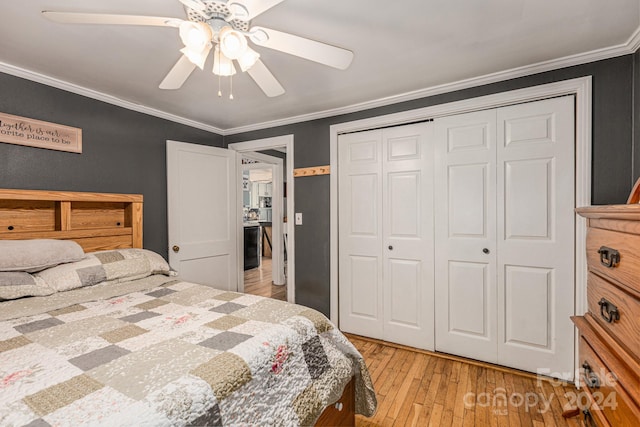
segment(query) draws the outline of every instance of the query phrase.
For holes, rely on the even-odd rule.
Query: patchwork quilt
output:
[[[0,370],[0,426],[58,426],[101,425],[111,426],[256,425],[288,426],[313,424],[325,407],[337,400],[352,377],[356,380],[356,411],[369,417],[376,409],[376,400],[370,377],[362,357],[346,338],[320,313],[305,307],[255,296],[223,291],[158,275],[123,283],[100,285],[44,296],[0,303]]]

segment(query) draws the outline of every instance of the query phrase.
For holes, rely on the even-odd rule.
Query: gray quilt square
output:
[[[115,262],[120,261],[125,259],[123,255],[120,252],[116,251],[108,251],[110,252],[94,253],[95,257],[99,259],[102,264],[106,264]]]
[[[23,426],[26,427],[50,427],[52,426],[41,418],[39,418]]]
[[[240,309],[246,308],[246,306],[239,304],[231,302],[227,302],[219,306],[210,309],[210,311],[227,314],[230,314]]]
[[[116,359],[130,353],[130,351],[115,345],[110,346],[87,353],[69,360],[69,362],[76,366],[84,371],[87,371]]]
[[[0,286],[15,286],[36,285],[36,282],[34,278],[31,274],[24,272],[0,272]]]
[[[101,265],[97,266],[86,267],[76,270],[76,272],[81,282],[82,286],[89,286],[97,284],[107,280],[106,273],[103,267]]]
[[[196,427],[201,426],[223,426],[219,405],[217,403],[205,413],[199,417],[192,421],[186,425]]]
[[[141,321],[144,320],[155,317],[161,315],[158,313],[147,311],[143,311],[143,312],[131,315],[126,316],[119,319],[121,320],[132,323],[136,323]]]
[[[252,337],[251,335],[242,334],[234,332],[229,331],[225,331],[199,343],[199,345],[213,349],[218,350],[225,351],[230,349]]]
[[[314,336],[302,344],[305,361],[307,365],[309,373],[312,379],[318,379],[330,366],[327,355],[326,354],[318,336]]]
[[[158,298],[177,292],[174,290],[166,288],[164,288],[158,290],[147,293],[146,295]]]
[[[15,330],[23,334],[25,334],[48,328],[62,324],[64,324],[64,322],[56,318],[50,318],[41,320],[13,327]]]

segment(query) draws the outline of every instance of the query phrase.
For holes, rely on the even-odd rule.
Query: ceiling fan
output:
[[[259,26],[251,26],[251,20],[284,0],[178,0],[183,4],[187,15],[187,19],[164,17],[49,11],[42,11],[43,15],[50,20],[60,23],[134,25],[170,27],[178,28],[180,38],[184,45],[180,51],[182,55],[160,84],[161,89],[179,89],[197,66],[201,70],[210,52],[214,51],[214,60],[213,73],[219,76],[230,76],[237,73],[233,61],[236,60],[242,71],[246,71],[267,96],[274,97],[283,94],[285,90],[272,73],[260,59],[260,55],[247,44],[248,39],[255,45],[280,51],[335,68],[343,70],[350,66],[354,53],[348,50],[291,34]]]

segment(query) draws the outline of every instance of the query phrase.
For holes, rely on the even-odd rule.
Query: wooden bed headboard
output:
[[[0,239],[56,239],[73,240],[79,243],[87,253],[102,250],[128,248],[142,248],[143,195],[134,194],[123,194],[6,189],[5,189],[0,189]]]

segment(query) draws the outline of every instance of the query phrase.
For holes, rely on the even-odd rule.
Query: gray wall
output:
[[[144,246],[167,257],[166,170],[165,144],[167,139],[217,146],[222,146],[222,136],[133,111],[9,75],[0,73],[0,112],[81,128],[83,137],[83,153],[78,154],[0,143],[0,188],[35,189],[143,194],[145,202],[144,211]]]
[[[165,140],[172,139],[216,146],[226,146],[230,143],[289,134],[295,134],[295,168],[325,165],[329,163],[329,125],[334,124],[583,76],[593,76],[593,177],[592,186],[593,204],[624,203],[634,181],[640,174],[640,53],[630,55],[392,105],[356,113],[224,137],[129,110],[8,75],[0,74],[0,112],[83,128],[83,153],[79,155],[0,143],[0,187],[10,188],[139,193],[145,195],[145,246],[167,256]],[[304,225],[296,227],[296,293],[298,302],[329,313],[330,250],[329,245],[329,175],[296,179],[295,210],[304,214]]]
[[[633,106],[640,104],[640,95],[637,87],[640,73],[640,55],[636,54],[611,59],[439,95],[341,116],[233,135],[224,137],[224,144],[294,133],[295,154],[294,168],[310,167],[329,164],[329,126],[335,124],[501,92],[589,75],[593,76],[593,144],[592,199],[594,204],[624,203],[636,177],[640,175],[640,154],[634,146],[640,145],[640,130],[636,119],[634,133]],[[296,178],[295,199],[296,212],[303,212],[304,224],[296,227],[296,298],[298,303],[308,305],[329,315],[330,303],[330,253],[329,176]],[[634,165],[634,154],[638,159]],[[634,81],[636,85],[634,102]]]
[[[633,97],[634,95],[633,112],[632,117],[634,130],[633,149],[633,176],[636,180],[640,175],[640,49],[634,54],[633,79]]]

